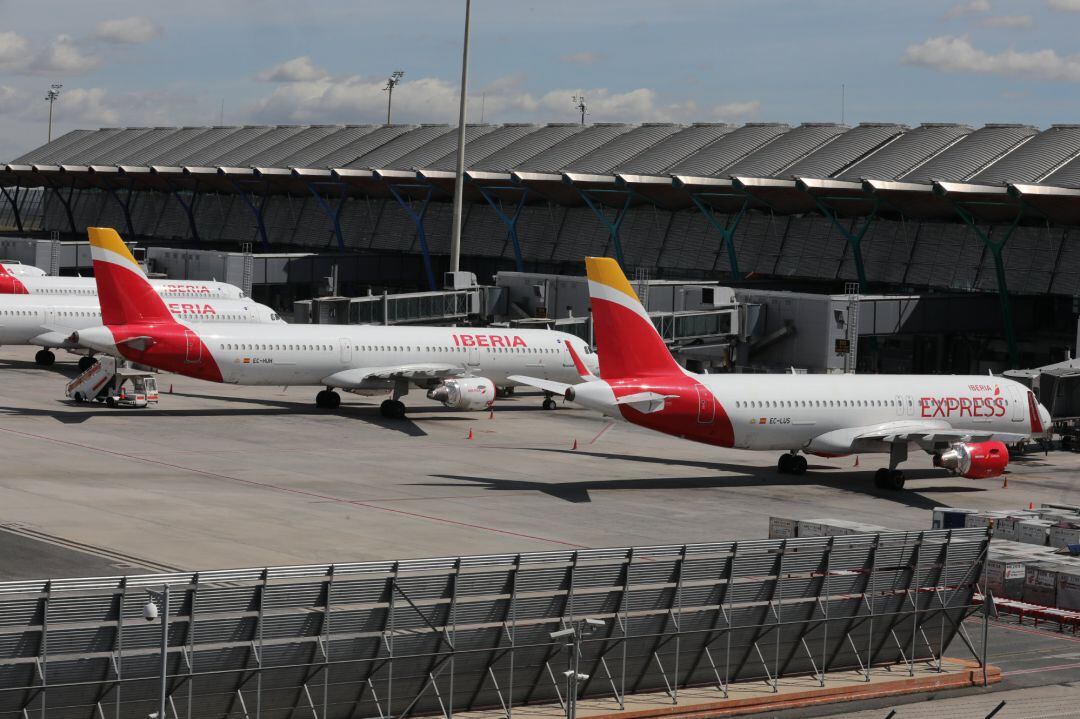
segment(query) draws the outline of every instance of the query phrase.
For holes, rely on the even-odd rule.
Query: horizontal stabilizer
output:
[[[529,386],[556,395],[565,396],[566,391],[571,385],[559,382],[526,376],[516,375],[510,375],[507,379],[518,384]]]

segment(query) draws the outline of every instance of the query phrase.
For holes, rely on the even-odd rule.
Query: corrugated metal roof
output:
[[[139,164],[139,159],[152,148],[159,147],[163,141],[181,131],[173,127],[159,127],[150,129],[137,138],[128,142],[115,154],[108,158],[107,164],[116,165],[126,165]]]
[[[262,151],[247,158],[244,163],[246,166],[259,167],[279,167],[283,159],[303,148],[307,148],[322,139],[339,131],[342,126],[332,125],[300,126],[297,132],[283,139],[274,142]],[[257,141],[262,145],[264,136]]]
[[[530,134],[540,131],[543,126],[532,124],[507,124],[496,127],[493,131],[466,143],[465,162],[467,169],[475,167],[493,154],[500,151],[514,143],[520,142]],[[427,169],[443,171],[456,171],[456,148],[457,147],[422,169]]]
[[[804,158],[784,169],[783,174],[789,177],[804,177],[821,179],[830,178],[898,136],[907,129],[904,125],[885,123],[862,123]]]
[[[429,167],[431,163],[451,153],[456,154],[458,130],[454,127],[413,151],[395,160],[391,164],[383,166],[387,169],[414,170]],[[467,125],[465,129],[466,146],[471,142],[490,133],[495,129],[495,125]]]
[[[1067,162],[1048,176],[1043,179],[1041,183],[1047,185],[1074,188],[1080,187],[1080,156]]]
[[[567,166],[615,138],[633,130],[634,125],[598,123],[584,128],[581,132],[575,134],[532,157],[514,169],[526,172],[553,173],[561,173]]]
[[[352,169],[375,169],[391,167],[396,160],[412,152],[448,131],[450,126],[443,124],[431,124],[415,127],[343,166]]]
[[[199,150],[214,142],[221,137],[235,131],[236,127],[185,127],[179,129],[175,134],[166,138],[157,146],[148,148],[138,164],[145,166],[155,165],[162,166],[177,166],[177,161],[186,155]]]
[[[278,126],[273,127],[238,146],[227,151],[215,158],[213,164],[217,166],[228,167],[245,167],[253,164],[252,159],[282,143],[287,142],[303,130],[303,127],[295,126]]]
[[[354,126],[346,129],[347,136],[341,139],[346,141],[342,145],[335,147],[324,154],[306,163],[306,167],[331,169],[346,166],[351,162],[402,135],[415,129],[416,125],[381,125],[369,131],[366,126]],[[295,168],[302,165],[294,164]]]
[[[660,176],[667,174],[666,170],[704,147],[736,129],[735,125],[720,123],[699,123],[684,128],[660,141],[649,148],[614,167],[613,172],[620,174],[630,174]]]
[[[483,160],[470,165],[470,169],[481,171],[509,173],[531,158],[561,142],[567,138],[584,130],[584,126],[576,124],[549,124],[501,150],[493,153]]]
[[[89,146],[78,152],[70,153],[64,164],[81,165],[99,164],[102,160],[106,161],[111,157],[115,157],[124,145],[149,131],[147,128],[125,128],[106,137],[101,141]]]
[[[75,159],[83,156],[94,148],[112,139],[126,130],[122,128],[103,128],[96,132],[85,135],[61,151],[52,153],[48,160],[39,160],[31,164],[76,164]]]
[[[210,167],[229,166],[234,163],[222,161],[232,159],[234,151],[243,147],[253,140],[277,129],[272,126],[246,126],[238,128],[235,132],[221,138],[198,153],[194,153],[181,161],[182,166],[201,166]],[[241,153],[247,155],[246,151]]]
[[[966,125],[933,123],[922,125],[908,132],[837,175],[837,179],[855,181],[863,179],[895,180],[919,166],[951,144],[970,133],[972,129]]]
[[[1013,152],[973,177],[972,182],[989,184],[1018,183],[1037,183],[1071,159],[1080,154],[1080,125],[1054,125],[1018,148]]]
[[[1038,130],[1031,126],[993,124],[976,130],[911,172],[899,178],[906,182],[927,183],[935,180],[956,182],[966,180],[1002,157],[1020,143],[1037,134]]]
[[[610,174],[614,168],[654,146],[680,130],[685,126],[669,123],[644,124],[617,137],[567,165],[564,171],[597,174]]]
[[[672,175],[707,176],[727,176],[727,169],[763,146],[790,130],[790,125],[776,123],[749,123],[721,137],[716,141],[671,167],[666,171]]]
[[[85,130],[73,130],[40,147],[25,154],[13,160],[11,164],[23,164],[27,165],[38,164],[51,164],[57,160],[53,159],[61,156],[70,147],[81,141],[88,136],[99,131]]]
[[[342,126],[330,126],[332,131],[306,145],[293,148],[291,152],[278,159],[274,166],[285,168],[300,167],[312,167],[315,160],[337,150],[380,127],[375,125],[351,126]],[[266,167],[271,165],[262,164],[258,166]]]
[[[806,123],[791,130],[751,154],[726,170],[727,174],[734,176],[738,175],[750,177],[777,177],[783,169],[790,166],[849,130],[847,126],[834,123]]]

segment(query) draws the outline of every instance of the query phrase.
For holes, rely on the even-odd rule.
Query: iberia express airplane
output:
[[[880,452],[889,454],[889,467],[876,471],[876,486],[901,490],[905,477],[896,467],[907,459],[911,447],[931,454],[934,464],[971,479],[1002,475],[1009,459],[1006,444],[1045,434],[1051,429],[1051,416],[1026,387],[1014,381],[991,376],[694,374],[676,363],[616,261],[608,258],[586,258],[600,377],[578,362],[582,382],[570,385],[518,374],[510,380],[542,389],[622,421],[707,444],[755,450],[784,450],[777,463],[778,472],[800,475],[808,469],[805,454],[833,457],[861,453]]]

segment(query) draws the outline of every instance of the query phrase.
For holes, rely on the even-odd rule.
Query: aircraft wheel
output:
[[[543,401],[542,406],[544,410],[556,410],[556,403],[553,399],[549,397]]]
[[[791,473],[797,476],[805,474],[808,465],[805,457],[800,455],[787,455],[792,457],[791,466]]]
[[[781,474],[788,474],[793,473],[793,462],[794,456],[790,454],[786,453],[779,457],[777,464],[777,472]]]
[[[82,356],[78,361],[78,369],[82,372],[84,372],[94,365],[98,363],[98,359],[88,356]]]
[[[390,419],[404,419],[406,411],[404,403],[398,400],[387,399],[382,402],[380,406],[380,411],[383,417]]]
[[[340,395],[331,390],[323,390],[316,394],[316,406],[320,408],[329,409],[336,409],[340,404]]]
[[[112,397],[111,396],[106,398],[106,403],[107,407],[111,408],[115,408],[116,406],[116,400]]]
[[[46,349],[42,349],[37,352],[35,356],[35,361],[38,365],[45,366],[51,366],[55,361],[55,357],[54,353]]]
[[[85,398],[81,392],[76,392],[73,397],[74,401],[81,404],[81,403],[85,402]]]
[[[513,395],[513,387],[496,387],[496,398],[507,398]]]
[[[905,484],[906,479],[902,471],[896,470],[892,470],[885,468],[879,468],[875,474],[875,487],[897,491],[903,489]]]
[[[875,487],[883,489],[887,487],[889,472],[888,468],[879,468],[874,475],[874,483]]]

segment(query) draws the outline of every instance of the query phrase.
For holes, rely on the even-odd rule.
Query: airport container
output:
[[[1026,576],[1025,567],[1026,560],[1022,557],[992,558],[988,559],[986,567],[987,585],[995,597],[1022,600]]]
[[[932,529],[943,529],[964,528],[966,515],[978,512],[974,509],[941,507],[933,508],[932,523]]]
[[[768,539],[787,539],[797,537],[799,524],[798,520],[779,517],[770,517]]]
[[[1072,567],[1060,567],[1057,574],[1057,592],[1056,599],[1058,608],[1073,611],[1080,611],[1080,566]]]
[[[797,535],[799,538],[812,537],[819,537],[830,536],[828,529],[833,520],[825,519],[813,519],[809,520],[799,520]]]
[[[1048,535],[1049,541],[1049,546],[1055,548],[1061,548],[1070,545],[1080,544],[1080,524],[1069,522],[1060,522],[1050,527]]]
[[[1024,517],[1010,516],[999,519],[995,524],[994,533],[994,540],[999,539],[1013,541],[1018,541],[1019,523],[1028,518]]]
[[[1061,503],[1040,503],[1040,509],[1055,510],[1062,510],[1076,514],[1080,514],[1080,505],[1067,504]]]
[[[1056,596],[1059,566],[1055,564],[1043,562],[1029,563],[1025,568],[1025,576],[1022,597],[1023,602],[1050,607],[1056,607]]]
[[[1041,519],[1036,520],[1027,520],[1020,523],[1018,531],[1018,540],[1023,543],[1039,546],[1043,546],[1047,543],[1049,528],[1054,523],[1047,520]]]

